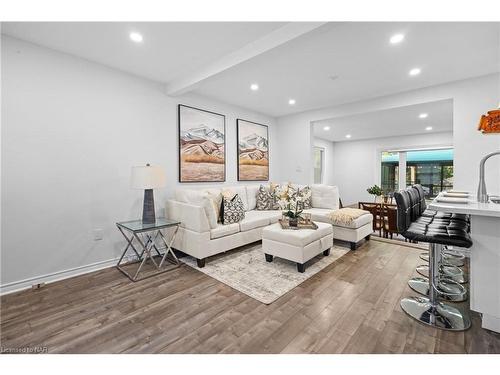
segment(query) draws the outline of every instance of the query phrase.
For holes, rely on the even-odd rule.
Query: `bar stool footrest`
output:
[[[467,291],[462,285],[451,280],[442,279],[439,282],[436,289],[439,299],[444,301],[453,302],[463,302],[467,300]],[[421,295],[429,297],[429,279],[424,278],[420,277],[416,277],[409,280],[408,284],[410,288]]]

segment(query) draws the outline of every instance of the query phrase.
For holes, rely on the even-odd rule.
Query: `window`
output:
[[[426,198],[432,198],[438,195],[441,191],[453,188],[453,149],[440,149],[436,150],[417,150],[397,152],[382,152],[381,175],[381,188],[387,193],[398,191],[400,183],[399,179],[405,179],[402,184],[402,187],[409,186],[416,184],[421,184],[426,194]],[[399,167],[405,164],[406,176],[399,176]]]
[[[393,192],[399,190],[399,152],[382,152],[381,177],[381,187],[384,192]]]
[[[322,184],[323,182],[324,166],[324,149],[319,147],[314,147],[314,183],[317,184]]]
[[[430,198],[437,196],[441,191],[453,188],[453,149],[442,149],[440,150],[431,150],[411,151],[407,152],[406,173],[406,185],[410,186],[414,184],[422,184],[427,197]]]

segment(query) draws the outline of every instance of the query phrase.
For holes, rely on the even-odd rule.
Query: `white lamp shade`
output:
[[[131,187],[135,189],[149,189],[160,188],[166,186],[166,176],[164,171],[160,166],[138,166],[132,167],[131,180]]]

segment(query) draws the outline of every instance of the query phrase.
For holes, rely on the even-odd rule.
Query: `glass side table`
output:
[[[151,224],[143,224],[141,220],[128,221],[116,223],[118,229],[127,241],[127,245],[124,250],[116,266],[118,269],[132,281],[138,281],[178,268],[180,264],[171,247],[174,241],[179,228],[180,222],[163,218],[157,218],[155,223]],[[156,271],[140,278],[139,273],[149,258]],[[136,260],[131,262],[129,261],[122,263],[125,256],[130,249],[135,253]],[[128,266],[135,263],[140,264],[132,277],[123,266]],[[170,241],[167,241],[162,231],[171,228],[175,228]],[[175,267],[165,267],[167,262],[175,265]],[[160,239],[164,246],[157,246],[158,239]],[[134,244],[134,240],[140,245],[138,250]],[[157,256],[161,259],[158,263],[153,256]],[[160,250],[164,250],[163,255]]]

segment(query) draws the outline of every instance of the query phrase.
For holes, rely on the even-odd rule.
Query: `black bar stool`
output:
[[[446,213],[428,210],[426,206],[425,195],[424,191],[421,185],[417,184],[405,190],[409,195],[411,210],[411,219],[420,223],[436,227],[452,226],[456,229],[463,229],[468,232],[470,231],[468,219],[467,215]],[[462,284],[466,283],[467,279],[460,267],[464,265],[464,259],[456,258],[444,253],[444,251],[440,251],[438,255],[439,261],[439,273],[442,277],[456,282]],[[426,278],[429,278],[429,264],[424,264],[417,267],[417,272]],[[428,261],[429,253],[421,253],[420,258]],[[448,285],[447,290],[452,286]],[[461,297],[459,300],[463,300]]]
[[[439,262],[442,249],[446,245],[469,248],[472,244],[467,228],[466,217],[458,217],[433,211],[423,210],[419,199],[417,189],[411,188],[394,194],[398,208],[398,230],[406,238],[412,241],[429,242],[429,252],[428,279],[421,280],[420,284],[424,283],[428,297],[423,296],[403,298],[400,303],[403,311],[413,318],[425,324],[441,329],[459,331],[468,329],[471,324],[470,317],[456,308],[444,302],[439,302],[439,296],[455,297],[460,298],[463,294],[463,286],[447,277],[443,283],[439,274],[440,267]]]

